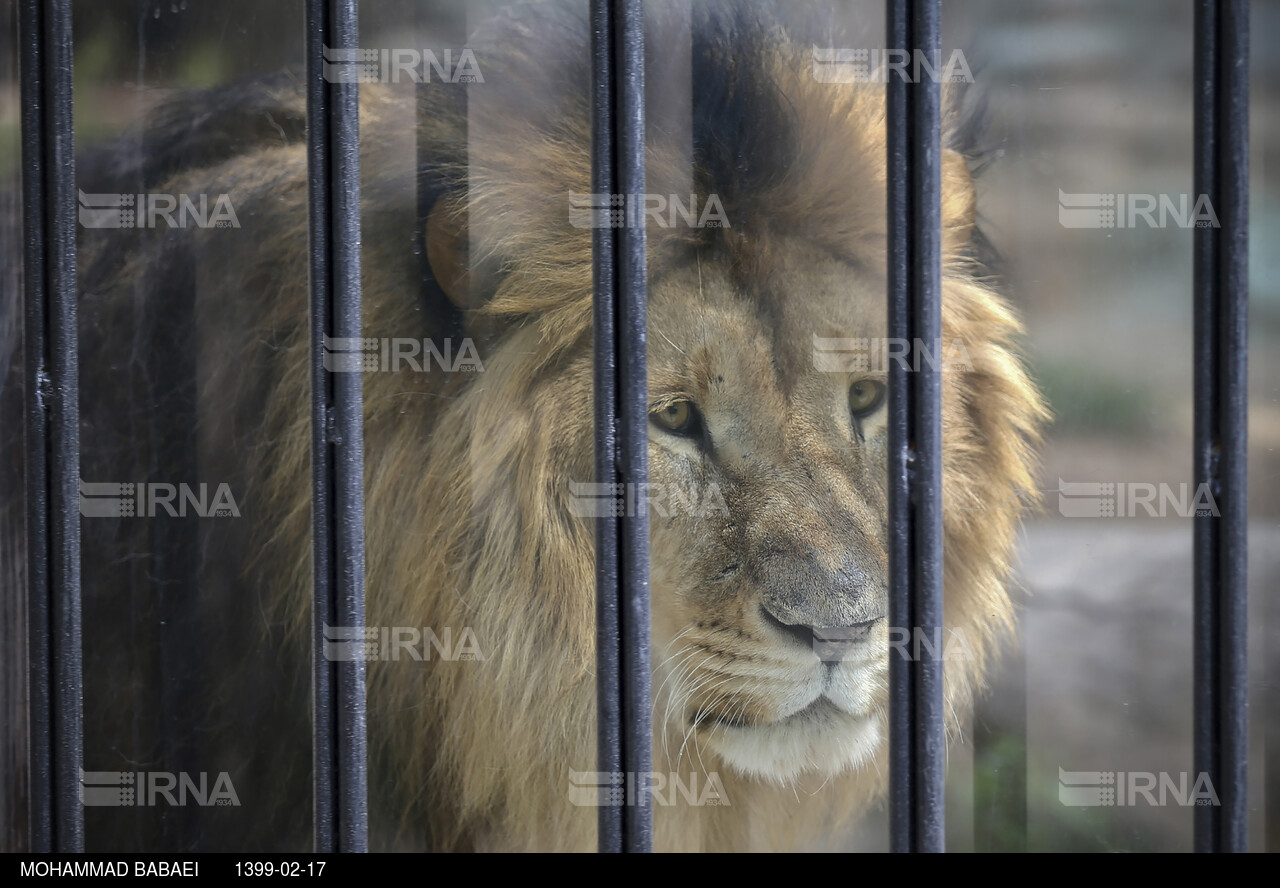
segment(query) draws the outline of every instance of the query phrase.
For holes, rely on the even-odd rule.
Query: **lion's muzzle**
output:
[[[757,569],[758,581],[763,589],[760,605],[763,622],[786,642],[797,641],[815,652],[822,661],[835,660],[868,636],[873,625],[887,615],[887,598],[883,570],[874,564],[869,566],[854,551],[845,551],[835,559],[824,557],[817,549],[810,549],[799,556],[778,553],[762,559]]]

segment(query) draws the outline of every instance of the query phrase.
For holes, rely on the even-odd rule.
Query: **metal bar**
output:
[[[25,432],[28,586],[30,766],[30,850],[42,852],[84,851],[84,818],[78,790],[83,759],[83,705],[80,586],[77,287],[76,282],[76,195],[74,153],[71,0],[23,0],[20,6],[25,334]]]
[[[889,369],[889,423],[890,625],[912,637],[941,638],[943,610],[941,448],[941,376],[933,361],[894,362]],[[933,354],[941,354],[940,93],[938,82],[926,77],[914,83],[890,75],[887,86],[888,188],[888,336],[918,346],[923,342]],[[902,852],[936,852],[944,850],[944,737],[941,644],[913,646],[913,660],[890,653],[890,813],[891,849]],[[940,48],[938,0],[888,0],[886,14],[888,47],[912,54],[920,49],[936,60]]]
[[[607,514],[596,520],[597,648],[597,770],[609,774],[622,773],[621,709],[619,596],[619,518]],[[612,228],[597,225],[593,230],[593,264],[594,412],[596,475],[599,484],[616,482],[617,448],[617,373],[614,274],[614,237]],[[616,194],[613,164],[613,73],[611,40],[611,0],[592,0],[590,14],[592,69],[591,98],[592,193]],[[603,853],[622,852],[623,807],[603,804],[598,810],[598,850]]]
[[[1195,132],[1194,189],[1208,198],[1219,225],[1196,228],[1194,236],[1195,393],[1194,483],[1208,485],[1219,514],[1197,514],[1194,520],[1194,707],[1195,771],[1208,776],[1221,804],[1195,808],[1195,849],[1202,852],[1244,852],[1248,848],[1247,767],[1247,440],[1248,34],[1247,0],[1198,0],[1195,11]]]
[[[357,637],[364,627],[364,539],[362,390],[360,369],[341,365],[326,369],[326,339],[358,340],[361,335],[358,90],[355,80],[345,78],[356,66],[325,65],[326,51],[355,51],[358,47],[356,0],[307,0],[307,71],[311,319],[314,600],[313,605],[314,791],[314,830],[316,851],[363,852],[368,848],[365,666],[361,659],[333,661],[324,656],[326,638]]]
[[[639,509],[621,521],[621,596],[619,605],[622,645],[623,769],[634,777],[638,792],[636,802],[625,810],[623,842],[625,852],[652,851],[652,813],[647,782],[651,769],[649,530],[647,510]],[[647,288],[646,241],[642,215],[617,230],[618,318],[618,365],[619,472],[631,491],[648,482],[648,415],[646,313]],[[645,191],[644,42],[642,3],[638,0],[615,0],[617,151],[616,167],[619,190],[633,206]]]
[[[640,852],[652,850],[652,812],[647,780],[651,770],[651,742],[649,622],[649,544],[647,512],[628,509],[623,517],[601,519],[597,532],[598,753],[600,770],[624,774],[624,804],[599,816],[599,850]],[[619,484],[625,492],[647,483],[648,411],[646,363],[646,241],[642,215],[628,213],[624,227],[596,230],[593,245],[597,467],[599,483]],[[644,43],[642,6],[638,0],[594,0],[591,7],[593,191],[624,195],[629,208],[645,190],[644,117]]]

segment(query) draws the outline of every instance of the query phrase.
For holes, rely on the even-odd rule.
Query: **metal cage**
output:
[[[75,191],[71,0],[20,0],[28,562],[30,729],[30,850],[76,852],[84,848],[83,809],[77,798],[82,746]],[[1195,482],[1210,484],[1223,515],[1195,518],[1195,764],[1218,788],[1223,804],[1195,811],[1197,851],[1246,851],[1246,780],[1245,513],[1248,118],[1248,6],[1243,0],[1197,0],[1195,18],[1195,187],[1217,207],[1222,226],[1195,231]],[[321,76],[322,47],[357,48],[357,0],[306,0],[312,382],[314,638],[317,648],[324,625],[364,626],[361,374],[329,372],[320,361],[322,338],[361,336],[358,92],[355,84],[329,83]],[[937,82],[888,82],[889,336],[936,342],[940,336],[940,108]],[[942,623],[941,389],[938,369],[894,367],[890,379],[891,625],[936,628]],[[648,526],[644,514],[599,520],[597,531],[599,769],[611,772],[648,772],[650,761]],[[627,484],[646,482],[645,239],[643,226],[594,232],[596,480]],[[897,851],[943,851],[943,748],[942,655],[932,652],[914,661],[891,661],[891,845]],[[640,0],[591,0],[593,191],[633,195],[644,192],[644,37]],[[314,656],[315,850],[365,851],[368,837],[364,665],[333,661]],[[939,49],[939,0],[887,0],[887,46],[910,51]],[[635,798],[600,811],[600,851],[648,851],[652,843],[651,807]]]

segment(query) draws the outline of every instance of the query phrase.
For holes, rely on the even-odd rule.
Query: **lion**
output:
[[[727,4],[648,4],[647,191],[697,205],[695,215],[647,215],[650,480],[667,498],[650,502],[655,768],[674,790],[653,810],[657,851],[796,849],[830,844],[884,792],[888,669],[885,368],[820,360],[821,342],[885,337],[886,165],[884,86],[819,80],[809,25],[754,6]],[[467,638],[466,656],[382,656],[368,662],[371,838],[374,848],[449,850],[594,850],[598,809],[574,797],[576,774],[595,771],[594,525],[574,492],[593,479],[591,227],[573,224],[573,196],[590,194],[588,21],[577,5],[533,3],[502,14],[471,41],[483,82],[419,87],[416,136],[411,91],[373,84],[361,86],[364,329],[367,339],[425,341],[416,363],[364,373],[368,626],[429,629],[433,640]],[[81,177],[101,190],[123,178],[171,194],[228,194],[239,228],[82,233],[85,477],[145,479],[195,463],[201,478],[229,484],[241,518],[158,531],[156,522],[86,522],[86,626],[122,628],[136,643],[87,655],[88,769],[116,762],[231,774],[240,808],[90,819],[90,842],[121,848],[149,830],[177,847],[302,849],[309,845],[310,470],[305,105],[301,85],[286,78],[230,88],[165,106],[147,133],[155,149],[138,161],[105,153]],[[965,357],[943,366],[946,629],[964,655],[946,660],[945,706],[955,731],[1015,615],[1009,571],[1045,408],[1019,353],[1020,322],[987,275],[956,87],[948,86],[942,207],[944,352]],[[466,365],[428,360],[428,347],[475,356]]]

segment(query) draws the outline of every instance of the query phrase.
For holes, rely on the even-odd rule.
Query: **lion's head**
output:
[[[754,3],[649,4],[647,108],[648,276],[649,490],[627,490],[625,506],[650,510],[655,767],[699,800],[713,780],[716,807],[667,791],[655,817],[658,849],[719,849],[808,844],[869,804],[882,785],[888,658],[920,641],[887,626],[885,361],[901,349],[886,340],[886,176],[883,86],[816,79],[811,34],[753,18]],[[426,85],[414,90],[361,86],[364,332],[372,340],[428,340],[447,355],[477,349],[462,369],[430,361],[364,374],[368,626],[430,630],[468,655],[385,658],[369,663],[372,840],[375,847],[594,849],[597,809],[574,798],[574,773],[596,771],[594,519],[582,514],[581,484],[594,481],[591,230],[574,213],[591,191],[588,26],[581,4],[520,4],[471,43],[483,82]],[[246,802],[230,848],[307,840],[307,688],[311,658],[311,518],[305,99],[287,79],[204,98],[200,115],[178,102],[155,125],[154,143],[181,145],[186,166],[161,155],[133,173],[169,194],[233,193],[243,230],[159,233],[140,242],[121,232],[83,234],[83,313],[96,373],[85,379],[87,477],[143,478],[167,437],[138,441],[128,380],[157,404],[185,403],[206,477],[233,480],[245,519],[200,539],[201,594],[139,593],[136,577],[120,575],[121,600],[96,576],[85,625],[166,624],[134,617],[138,601],[186,602],[211,674],[234,676],[234,690],[211,695],[183,667],[169,698],[197,699],[178,738],[168,709],[156,710],[152,735],[124,723],[111,732],[136,759],[187,741],[233,774]],[[942,360],[946,627],[944,650],[949,714],[959,718],[1013,609],[1005,584],[1043,407],[1016,354],[1017,324],[977,262],[974,187],[949,114],[943,168],[943,343],[926,357],[913,343],[904,358]],[[90,724],[108,724],[134,709],[108,693],[86,693]],[[206,346],[195,361],[173,327],[198,329]],[[122,172],[111,166],[96,191],[119,190]],[[188,282],[194,317],[173,293]],[[186,256],[199,245],[199,287]]]
[[[817,81],[810,47],[743,14],[655,20],[650,42],[648,193],[681,200],[684,215],[657,200],[646,222],[649,242],[648,361],[651,489],[626,492],[629,506],[651,510],[655,769],[718,775],[735,810],[659,809],[659,844],[674,847],[740,846],[767,824],[747,814],[769,799],[781,818],[803,823],[789,807],[794,786],[835,782],[810,806],[827,825],[878,791],[890,649],[920,643],[887,627],[885,358],[885,147],[882,86]],[[389,718],[391,761],[410,749],[415,800],[444,847],[591,847],[595,817],[566,798],[567,773],[594,770],[594,590],[592,522],[581,514],[574,484],[593,480],[590,229],[572,224],[572,196],[590,193],[585,20],[534,8],[475,43],[485,79],[460,103],[456,92],[427,90],[420,115],[435,153],[426,174],[437,199],[424,231],[431,274],[464,328],[483,341],[484,374],[446,383],[447,403],[422,408],[392,380],[373,380],[369,433],[371,621],[393,625],[470,626],[493,650],[484,663],[437,663],[426,678],[376,666],[373,704],[404,715]],[[944,342],[923,358],[943,361],[946,614],[949,712],[960,714],[1013,607],[1005,587],[1023,491],[1031,486],[1031,448],[1044,409],[1014,352],[1018,323],[982,279],[973,253],[975,192],[963,154],[948,148],[944,162]],[[422,414],[427,433],[406,426],[404,411]],[[378,529],[381,501],[397,526]]]

